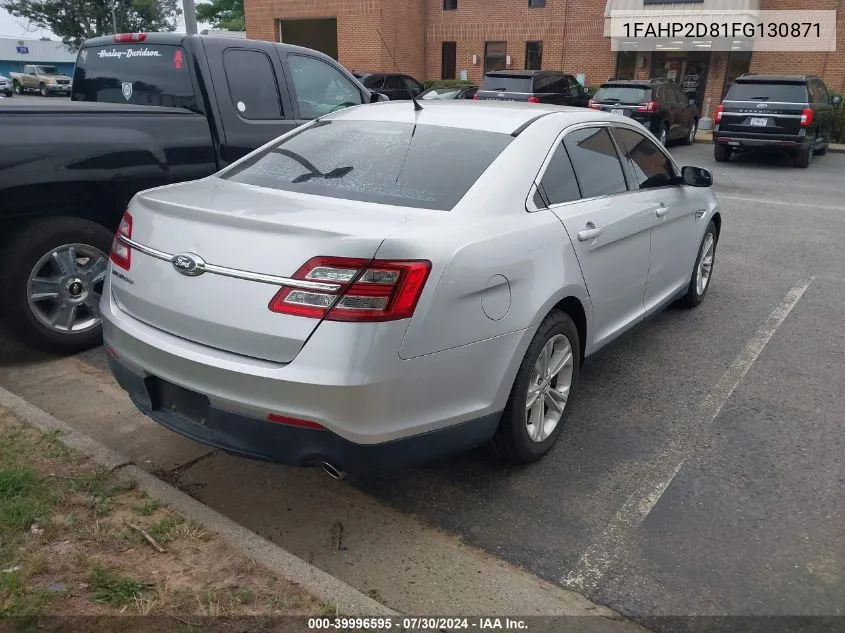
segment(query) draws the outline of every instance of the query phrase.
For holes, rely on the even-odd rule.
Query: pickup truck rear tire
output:
[[[102,331],[99,315],[99,298],[106,272],[113,233],[103,226],[80,218],[59,217],[34,221],[13,236],[0,256],[0,294],[6,302],[5,318],[11,331],[28,346],[47,353],[68,354],[84,351],[101,343]],[[43,291],[35,298],[36,292],[32,278],[37,278]],[[55,314],[55,326],[48,326],[49,314]],[[63,257],[56,258],[53,253],[61,253]]]
[[[808,149],[798,151],[795,155],[794,159],[794,163],[796,167],[802,168],[806,168],[810,166],[811,157],[813,152],[810,148],[806,148]]]

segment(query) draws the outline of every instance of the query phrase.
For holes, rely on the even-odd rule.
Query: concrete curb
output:
[[[321,601],[335,605],[343,615],[378,616],[399,615],[399,613],[374,600],[351,586],[297,557],[136,466],[129,460],[20,397],[0,387],[0,404],[43,432],[59,432],[58,438],[63,444],[84,454],[98,464],[110,470],[120,469],[121,476],[134,480],[141,489],[157,501],[164,503],[216,533],[229,545],[276,575],[296,584]]]

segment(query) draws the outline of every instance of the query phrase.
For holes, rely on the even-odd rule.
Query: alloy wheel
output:
[[[525,418],[529,438],[534,442],[541,442],[547,439],[559,424],[571,390],[574,362],[572,346],[567,336],[559,334],[548,340],[542,349],[536,362],[530,378],[526,397]]]
[[[702,295],[707,287],[711,276],[714,258],[715,244],[715,240],[712,233],[708,233],[702,246],[699,263],[696,273],[696,291],[698,295]]]

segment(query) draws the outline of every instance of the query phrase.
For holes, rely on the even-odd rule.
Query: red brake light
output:
[[[116,265],[125,270],[129,270],[131,263],[131,248],[117,237],[121,235],[131,239],[132,233],[132,217],[128,211],[125,212],[118,228],[112,244],[110,256],[111,261]]]
[[[719,123],[721,120],[723,115],[724,109],[724,105],[720,104],[717,108],[715,115],[715,123]]]
[[[653,101],[649,101],[647,102],[640,103],[637,109],[638,112],[653,112],[657,110],[658,106],[657,102]]]
[[[122,34],[117,34],[113,36],[114,41],[118,43],[135,42],[143,42],[146,38],[147,33],[124,33]]]
[[[431,268],[431,262],[423,260],[392,261],[329,257],[314,257],[298,270],[293,279],[338,284],[342,287],[335,293],[294,288],[285,286],[273,297],[268,306],[272,312],[335,321],[371,322],[403,319],[411,317],[421,294]]]
[[[807,127],[812,123],[814,115],[814,110],[811,108],[806,108],[802,110],[801,119],[800,123],[801,127]]]
[[[477,94],[476,93],[473,97],[473,100],[479,100],[479,98]]]
[[[183,65],[183,57],[181,49],[177,49],[174,54],[173,59],[173,64],[175,69],[180,70]]]
[[[540,99],[538,97],[534,96],[531,96],[527,99],[528,103],[540,103]]]
[[[601,109],[599,104],[595,102],[595,100],[591,98],[588,102],[588,107],[593,109],[597,109],[597,110]]]

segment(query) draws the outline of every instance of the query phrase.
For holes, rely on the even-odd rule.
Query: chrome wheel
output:
[[[695,141],[697,127],[696,123],[693,122],[691,126],[688,138],[689,144],[693,144]]]
[[[83,244],[67,244],[54,249],[44,255],[34,266],[28,277],[27,296],[30,309],[39,322],[52,331],[66,334],[84,332],[97,327],[100,323],[99,303],[107,269],[108,257],[96,247]]]
[[[715,240],[712,233],[708,233],[702,245],[699,261],[696,273],[696,291],[698,295],[702,295],[707,287],[711,276],[714,259],[715,245]]]
[[[536,362],[528,385],[525,420],[529,438],[535,442],[542,442],[552,434],[560,421],[567,402],[572,384],[573,370],[573,350],[569,339],[565,335],[559,334],[549,339],[542,349]]]
[[[662,126],[660,131],[659,140],[660,144],[664,146],[666,146],[667,142],[668,134],[667,130],[665,126]]]

